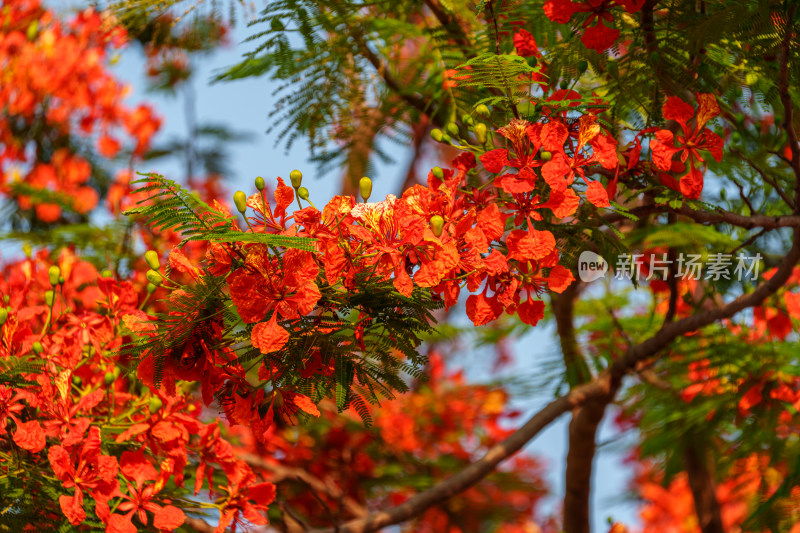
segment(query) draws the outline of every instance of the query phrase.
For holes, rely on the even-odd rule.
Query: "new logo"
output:
[[[602,278],[608,270],[608,263],[599,255],[590,251],[585,251],[580,254],[578,262],[578,271],[579,277],[582,281],[587,283]]]

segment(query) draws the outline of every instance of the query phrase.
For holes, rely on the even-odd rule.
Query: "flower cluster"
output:
[[[92,168],[88,158],[74,147],[81,145],[79,137],[95,136],[96,152],[105,158],[113,158],[121,151],[123,137],[130,138],[132,156],[142,156],[160,123],[148,106],[142,105],[132,110],[121,104],[127,89],[110,75],[106,67],[109,50],[125,45],[127,33],[109,17],[88,7],[68,23],[59,20],[35,0],[6,2],[0,16],[0,108],[5,109],[0,118],[0,191],[16,198],[22,210],[35,209],[36,218],[44,222],[58,221],[64,209],[86,215],[99,201],[98,190],[90,184]]]
[[[53,263],[45,251],[30,259],[8,265],[0,278],[0,365],[6,370],[0,383],[0,479],[21,469],[25,471],[26,490],[5,486],[0,497],[5,506],[13,504],[24,520],[35,527],[51,527],[64,517],[73,525],[102,523],[108,532],[133,532],[151,523],[159,530],[173,530],[185,521],[186,493],[198,494],[205,486],[219,497],[214,504],[202,504],[209,510],[217,510],[221,516],[219,532],[232,523],[267,523],[263,512],[274,497],[274,485],[258,478],[246,464],[235,457],[217,422],[206,423],[201,420],[202,410],[190,394],[177,389],[171,396],[147,389],[127,374],[132,362],[119,358],[119,347],[146,317],[140,295],[146,293],[141,273],[133,281],[120,281],[109,275],[99,276],[95,268],[65,249]],[[42,493],[59,495],[50,508]]]

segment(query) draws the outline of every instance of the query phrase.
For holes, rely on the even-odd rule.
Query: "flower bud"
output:
[[[154,270],[148,270],[146,274],[146,279],[155,286],[160,285],[163,281],[163,277],[159,273]]]
[[[430,218],[430,227],[434,235],[437,237],[441,236],[443,230],[444,222],[443,216],[435,215]]]
[[[163,402],[158,396],[154,395],[149,400],[148,408],[150,413],[152,414],[159,410],[163,406]]]
[[[7,320],[8,314],[8,310],[4,307],[0,307],[0,328],[4,325]]]
[[[106,385],[110,385],[115,381],[116,377],[115,378],[113,371],[109,371],[104,374],[104,381]]]
[[[450,144],[452,139],[451,138],[449,134],[444,133],[442,136],[442,142]]]
[[[359,182],[359,189],[361,196],[365,202],[370,198],[372,191],[372,180],[368,177],[362,177]]]
[[[301,186],[302,182],[302,178],[303,176],[301,171],[295,169],[290,172],[290,180],[293,188],[297,189]]]
[[[473,125],[474,121],[472,117],[468,114],[464,114],[463,116],[462,114],[462,122],[467,125],[469,126]]]
[[[38,20],[33,20],[29,25],[26,32],[26,36],[29,41],[34,41],[38,34]]]
[[[117,378],[119,377],[121,373],[121,369],[119,366],[115,366],[112,371],[113,374],[115,378]]]
[[[431,130],[430,134],[433,140],[437,142],[442,142],[443,138],[443,134],[441,130],[437,128],[435,128]]]
[[[450,123],[446,125],[446,132],[452,136],[456,136],[456,138],[459,134],[459,129],[457,124],[453,123]]]
[[[160,267],[158,254],[154,250],[150,250],[145,253],[145,260],[148,266],[153,270],[158,271]]]
[[[236,191],[233,196],[234,203],[237,209],[240,213],[244,214],[247,208],[246,202],[247,200],[246,194],[242,191]]]
[[[58,282],[61,286],[62,285],[65,283],[65,280],[63,276],[59,276]]]
[[[50,307],[52,307],[54,303],[54,299],[55,293],[53,290],[49,290],[45,292],[45,300],[46,304]]]
[[[551,160],[552,156],[551,152],[547,151],[542,151],[541,150],[540,155],[541,160],[545,161],[549,161]]]
[[[588,67],[588,62],[584,60],[582,60],[578,62],[577,67],[578,73],[581,75],[587,71]]]
[[[32,348],[35,354],[40,354],[43,352],[43,348],[42,344],[38,341],[37,341],[33,343]]]
[[[476,113],[484,118],[489,117],[490,113],[490,111],[488,107],[484,104],[479,104],[475,109]]]
[[[80,376],[73,374],[72,379],[73,384],[78,387],[80,387],[82,384],[82,380]]]
[[[113,273],[110,269],[106,269],[101,272],[101,276],[105,278],[108,278],[113,277]]]
[[[482,144],[485,144],[487,139],[487,129],[486,125],[482,123],[477,123],[474,128],[477,140]]]
[[[440,180],[444,178],[444,173],[442,168],[437,166],[432,169],[431,172],[433,176]]]
[[[309,197],[309,192],[307,188],[303,187],[299,187],[297,191],[298,197],[304,200],[308,201]]]
[[[54,265],[49,268],[48,273],[49,279],[51,286],[57,286],[60,275],[60,268]]]
[[[258,176],[255,180],[255,185],[258,191],[263,191],[265,187],[265,182],[263,178],[264,177]]]
[[[146,288],[148,295],[153,293],[156,290],[157,286],[152,283],[148,283],[146,287]]]
[[[560,89],[565,90],[569,87],[569,85],[568,81],[564,80],[559,84]]]

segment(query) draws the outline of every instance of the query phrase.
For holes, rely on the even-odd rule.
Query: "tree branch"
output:
[[[326,494],[333,499],[340,502],[353,516],[362,516],[367,514],[366,508],[348,496],[330,480],[324,481],[314,476],[305,470],[273,463],[256,454],[242,453],[237,456],[251,466],[270,471],[276,476],[272,481],[277,482],[287,479],[300,481],[316,492]]]
[[[794,108],[789,91],[789,81],[788,77],[795,9],[796,5],[791,5],[787,16],[784,39],[782,43],[780,61],[779,80],[778,84],[781,103],[784,109],[783,128],[788,135],[790,151],[792,155],[790,163],[796,178],[795,196],[794,201],[796,214],[800,213],[800,143],[797,132],[794,128]]]
[[[607,371],[590,383],[579,386],[548,404],[505,440],[492,448],[481,458],[457,474],[418,494],[403,504],[350,521],[333,529],[314,530],[318,533],[365,533],[408,520],[475,484],[488,475],[503,461],[515,453],[559,416],[591,400],[606,399],[618,388],[624,376],[642,361],[655,355],[679,336],[695,331],[722,319],[729,318],[745,308],[756,306],[786,283],[800,259],[800,231],[795,230],[793,238],[793,244],[773,276],[748,293],[719,308],[703,311],[686,318],[667,324],[652,337],[628,349],[625,355],[616,360]]]

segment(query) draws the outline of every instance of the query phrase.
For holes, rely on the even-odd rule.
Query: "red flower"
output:
[[[720,111],[714,95],[698,93],[698,107],[694,126],[690,126],[689,122],[695,114],[694,109],[678,97],[670,97],[663,106],[664,119],[677,121],[684,133],[675,135],[671,130],[660,130],[655,132],[655,138],[650,143],[653,161],[657,168],[666,172],[672,169],[674,156],[678,155],[681,163],[689,162],[689,170],[679,181],[680,190],[687,198],[698,199],[703,188],[703,173],[695,167],[696,162],[705,162],[698,150],[708,151],[716,161],[721,161],[723,141],[720,137],[704,126],[711,119],[719,114]]]
[[[83,506],[84,491],[88,492],[95,501],[95,512],[101,520],[108,520],[110,512],[107,502],[119,489],[116,478],[119,466],[116,458],[102,455],[100,451],[100,427],[94,426],[90,428],[88,436],[79,450],[75,449],[71,452],[58,445],[54,446],[49,450],[48,457],[52,469],[65,488],[76,488],[73,496],[62,495],[59,499],[61,509],[72,525],[78,525],[84,521],[86,516]]]
[[[178,508],[171,505],[160,506],[152,501],[163,488],[171,474],[174,464],[172,459],[165,459],[159,473],[146,458],[143,448],[135,452],[126,451],[121,454],[120,465],[122,472],[134,484],[126,483],[129,496],[120,494],[124,501],[117,506],[117,510],[128,513],[124,515],[115,514],[110,517],[106,533],[135,533],[138,529],[132,524],[131,519],[134,513],[138,513],[139,520],[145,527],[148,523],[147,511],[154,513],[154,520],[153,525],[160,530],[173,530],[181,526],[185,520],[185,514]],[[146,485],[149,480],[155,483]]]
[[[518,55],[525,57],[539,57],[541,56],[536,42],[533,36],[529,32],[524,29],[520,29],[513,37],[513,41]]]

